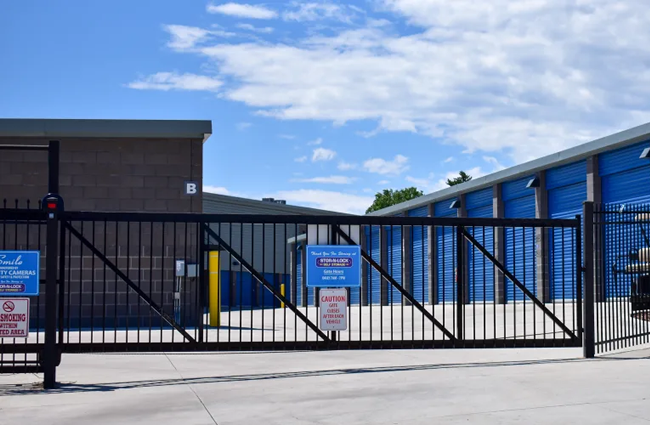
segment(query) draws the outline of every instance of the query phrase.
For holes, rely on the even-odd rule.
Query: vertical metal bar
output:
[[[584,263],[585,267],[584,282],[584,306],[583,311],[584,315],[583,352],[584,358],[593,358],[595,355],[594,314],[594,273],[593,260],[594,256],[593,235],[593,220],[594,206],[592,202],[585,202],[583,206],[584,228]]]
[[[138,223],[138,288],[141,289],[142,273],[142,252],[143,248],[142,243],[142,223],[140,220]],[[137,310],[137,342],[140,343],[140,337],[141,315],[141,298],[139,295],[137,298],[138,303]]]
[[[117,340],[118,318],[118,293],[117,289],[118,283],[118,277],[116,273],[113,273],[114,279],[114,292],[113,298],[114,308],[114,320],[113,324],[114,330],[114,337],[113,342],[117,344]],[[115,264],[118,268],[119,266],[119,223],[116,219],[115,224]]]
[[[95,255],[91,251],[91,296],[92,294],[91,303],[91,327],[90,339],[91,345],[94,341],[94,331],[95,319],[94,315],[95,311]],[[96,227],[96,222],[92,220],[92,243],[95,247]],[[80,249],[83,250],[83,244],[79,240]],[[71,232],[68,233],[71,234]]]
[[[464,266],[465,262],[463,244],[464,237],[462,232],[464,227],[459,225],[456,228],[456,249],[457,265],[456,269],[457,279],[457,286],[456,301],[457,305],[456,316],[456,337],[458,341],[462,341],[464,338],[463,330],[464,332],[463,313],[464,295],[463,291],[464,281]]]
[[[57,313],[57,279],[59,219],[57,211],[50,211],[47,218],[46,273],[45,314],[45,338],[43,356],[42,360],[44,375],[44,385],[45,389],[52,389],[56,387],[57,345],[56,337]],[[56,158],[58,164],[58,148]],[[50,157],[50,166],[53,161]],[[55,155],[50,152],[51,157]]]
[[[162,226],[161,235],[161,254],[160,277],[160,306],[161,310],[165,311],[165,301],[164,297],[165,281],[165,256],[166,252],[165,245],[165,226],[166,222],[161,222],[161,228]],[[160,323],[160,338],[159,340],[161,344],[164,342],[163,340],[165,321],[159,317],[158,319]]]
[[[574,329],[577,333],[578,337],[581,341],[583,337],[582,296],[583,298],[582,279],[583,266],[582,251],[582,236],[581,215],[576,216],[577,225],[575,229],[575,248],[573,251],[575,256],[575,260],[573,263],[573,268],[572,272],[576,282],[575,289],[575,316],[574,314],[575,322]],[[593,210],[592,212],[592,233],[593,231]],[[592,250],[593,248],[593,235],[592,237]]]
[[[523,268],[523,284],[525,288],[528,288],[527,277],[529,270],[527,266],[526,259],[526,253],[527,249],[526,240],[526,233],[529,228],[523,226],[522,230],[523,262],[522,260]],[[526,339],[526,330],[527,326],[526,317],[526,300],[527,296],[524,294],[522,294],[523,304],[523,334],[523,338]],[[531,291],[536,295],[535,287],[535,283],[533,280],[533,287]],[[533,259],[535,254],[534,244],[535,240],[533,235]],[[515,340],[517,336],[515,332]]]
[[[206,240],[205,222],[200,221],[197,227],[197,236],[199,244],[198,263],[199,283],[197,287],[199,303],[197,310],[198,332],[198,343],[204,343],[204,318],[205,308],[206,272],[205,268]]]
[[[65,303],[65,267],[66,254],[65,239],[65,228],[62,224],[60,227],[60,232],[59,262],[59,275],[58,279],[59,295],[58,318],[58,342],[61,347],[64,342],[64,337]],[[29,221],[26,228],[28,233]]]

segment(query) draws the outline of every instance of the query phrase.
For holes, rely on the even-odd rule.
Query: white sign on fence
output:
[[[347,329],[347,315],[348,293],[346,288],[337,288],[333,289],[320,289],[320,328],[324,331],[339,331]]]
[[[27,338],[29,333],[29,310],[30,302],[29,298],[0,298],[0,338]]]

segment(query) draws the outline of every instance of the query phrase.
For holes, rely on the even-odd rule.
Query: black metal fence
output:
[[[63,212],[53,215],[39,209],[0,209],[0,249],[36,249],[49,259],[45,233],[49,225],[58,237],[54,259],[55,283],[55,335],[59,352],[336,349],[405,348],[580,347],[582,334],[581,228],[579,219],[550,220],[520,219],[402,217],[336,217],[131,213]],[[305,253],[307,245],[360,245],[363,260],[360,287],[348,288],[347,329],[334,332],[322,330],[319,290],[307,284]],[[3,340],[0,346],[0,371],[35,370],[42,366],[43,336],[46,325],[44,303],[47,285],[41,285],[41,296],[33,298],[31,332],[28,340]]]
[[[68,212],[61,216],[65,249],[63,268],[60,320],[64,328],[58,339],[66,352],[95,351],[300,349],[552,346],[578,346],[581,332],[581,303],[576,299],[580,286],[579,264],[573,263],[579,245],[578,220],[454,219],[415,218],[232,216]],[[304,253],[307,244],[361,245],[364,258],[361,287],[348,289],[347,329],[335,334],[321,331],[319,290],[307,286]],[[568,254],[553,260],[539,245],[554,242]],[[176,276],[175,263],[180,260],[197,272]],[[208,269],[210,252],[219,252],[218,270]],[[216,280],[209,277],[217,273],[219,280],[215,295]],[[209,302],[216,296],[219,305]]]
[[[642,204],[629,204],[627,205],[595,205],[593,213],[595,273],[595,336],[596,350],[600,353],[629,347],[650,342],[650,205]]]
[[[0,370],[4,372],[24,373],[41,371],[40,358],[44,345],[45,309],[45,272],[44,261],[41,261],[41,275],[40,296],[31,297],[29,317],[29,339],[0,337]],[[36,251],[45,252],[46,238],[45,214],[40,207],[40,202],[35,203],[27,202],[21,204],[16,201],[8,202],[5,198],[0,207],[0,251]],[[4,300],[0,296],[0,304],[4,305]],[[3,309],[0,313],[8,311]]]

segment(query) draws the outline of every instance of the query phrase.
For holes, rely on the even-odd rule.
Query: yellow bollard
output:
[[[281,284],[280,287],[280,291],[282,296],[284,297],[286,295],[285,292],[285,284]],[[281,308],[285,308],[285,303],[283,302],[281,302]]]
[[[219,251],[211,251],[209,254],[209,311],[210,315],[209,326],[216,327],[220,326],[221,301],[220,280],[220,276]]]

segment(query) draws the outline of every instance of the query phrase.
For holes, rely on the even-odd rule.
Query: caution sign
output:
[[[343,288],[337,288],[335,289],[322,289],[320,292],[320,329],[326,331],[338,331],[347,329],[347,310],[348,298],[347,289]]]
[[[27,338],[29,333],[29,312],[30,300],[27,298],[0,298],[0,338]]]

